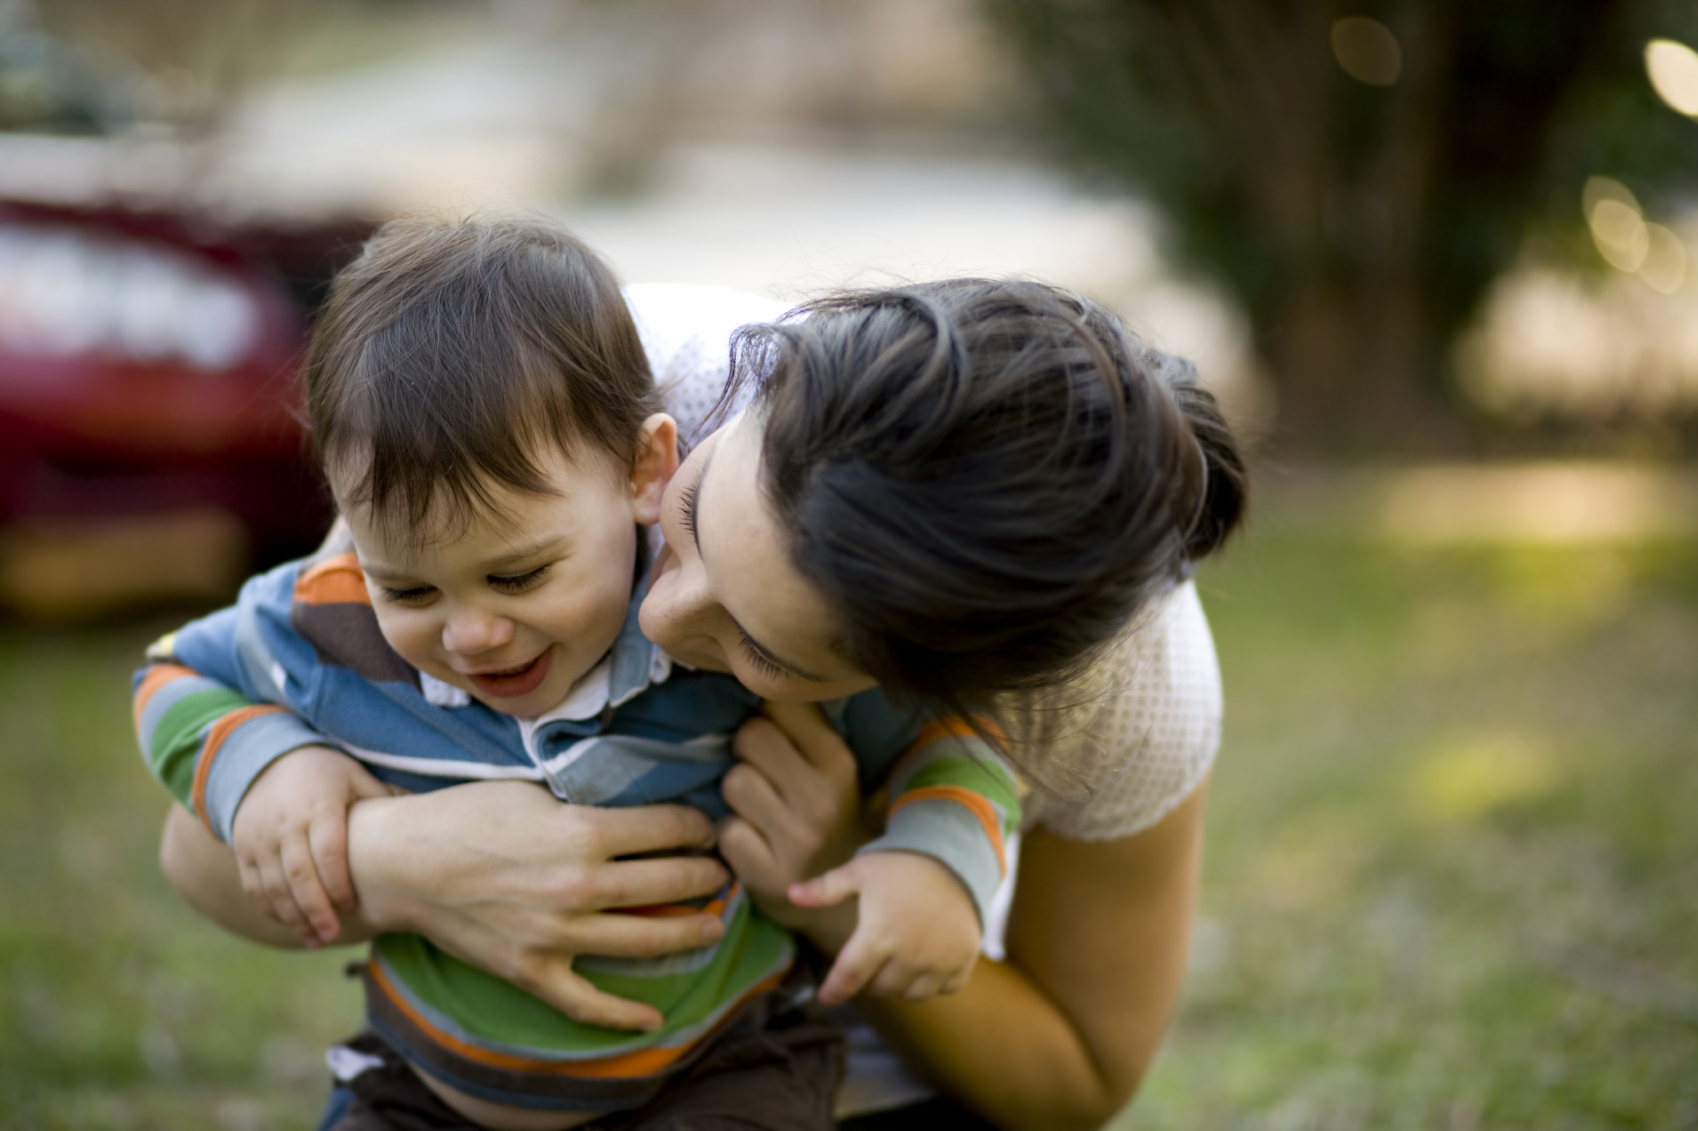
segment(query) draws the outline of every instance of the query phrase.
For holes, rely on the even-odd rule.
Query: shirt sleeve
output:
[[[253,635],[242,630],[243,608],[239,605],[194,622],[158,640],[147,652],[149,663],[134,678],[134,720],[144,762],[177,801],[194,812],[217,838],[228,843],[236,810],[254,780],[275,759],[301,746],[327,743],[327,739],[282,704],[260,700],[284,697],[276,686],[271,697],[253,683],[256,668],[260,678],[275,684],[278,678],[255,656],[241,656],[242,640]],[[261,598],[265,574],[244,588],[243,602]]]
[[[983,738],[961,720],[941,720],[926,724],[891,772],[885,790],[888,799],[884,834],[861,848],[858,852],[907,851],[933,857],[953,872],[972,896],[982,925],[988,922],[994,897],[1010,868],[1009,844],[1021,821],[1020,784],[1007,764]]]
[[[1157,823],[1196,790],[1211,770],[1220,741],[1222,709],[1221,680],[1213,641],[1195,586],[1189,582],[1177,588],[1117,640],[1080,684],[1068,689],[1069,699],[1086,705],[1073,711],[1056,740],[1050,780],[1036,783],[1026,800],[1026,822],[1072,840],[1099,841],[1131,836]]]
[[[675,284],[633,284],[624,288],[625,299],[636,324],[656,384],[668,412],[678,421],[679,435],[688,445],[698,443],[704,436],[703,426],[718,405],[729,376],[730,343],[733,333],[743,325],[775,321],[786,311],[784,303],[724,287]],[[729,407],[732,412],[741,407],[740,402]]]

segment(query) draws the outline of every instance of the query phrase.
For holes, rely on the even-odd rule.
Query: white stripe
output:
[[[449,777],[490,780],[518,780],[541,781],[544,775],[539,769],[529,766],[499,766],[470,761],[455,761],[394,755],[365,749],[339,739],[336,744],[364,762],[433,777]]]
[[[600,740],[603,736],[597,735],[579,740],[571,745],[566,750],[542,763],[541,769],[544,774],[552,777],[588,753]]]

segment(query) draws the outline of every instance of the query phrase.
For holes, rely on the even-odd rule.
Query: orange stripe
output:
[[[284,707],[273,705],[252,705],[226,713],[212,726],[199,758],[192,787],[191,804],[206,828],[216,836],[206,811],[204,796],[211,766],[218,751],[226,739],[243,724],[259,716],[276,713],[286,713]]]
[[[1001,875],[1006,876],[1006,864],[1003,838],[994,807],[986,798],[966,788],[952,785],[934,785],[924,787],[905,793],[891,805],[888,815],[892,815],[906,804],[924,800],[946,800],[962,804],[979,820],[996,853]]]
[[[370,598],[356,554],[350,552],[337,555],[314,566],[299,577],[294,588],[294,601],[310,605],[348,603],[370,605]]]
[[[133,707],[135,728],[139,733],[145,708],[155,693],[168,683],[183,677],[192,677],[198,675],[194,670],[180,664],[160,663],[152,666],[144,677],[135,695]]]
[[[916,738],[892,767],[887,775],[887,779],[895,778],[906,763],[920,751],[938,740],[951,737],[982,740],[983,736],[964,719],[956,717],[932,720],[923,725]],[[980,719],[986,732],[1005,746],[1007,739],[991,719]]]
[[[947,718],[929,721],[922,728],[909,750],[913,750],[942,738],[953,736],[957,737],[974,738],[977,734],[964,718]]]
[[[374,961],[367,966],[373,980],[391,1002],[436,1043],[478,1063],[506,1070],[592,1078],[635,1077],[657,1073],[686,1054],[708,1037],[711,1032],[685,1045],[674,1048],[649,1048],[615,1056],[585,1061],[565,1062],[524,1058],[471,1045],[439,1029],[418,1013],[389,980],[379,963]],[[721,1024],[733,1017],[741,1006],[755,995],[777,987],[787,970],[772,975],[749,990],[722,1015]]]

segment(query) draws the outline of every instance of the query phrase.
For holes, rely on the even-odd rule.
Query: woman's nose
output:
[[[467,655],[475,655],[499,648],[510,642],[514,636],[514,624],[509,618],[469,607],[455,610],[444,623],[442,638],[443,645],[449,652]]]
[[[689,570],[678,558],[663,551],[663,558],[655,563],[655,573],[639,612],[641,628],[648,638],[664,647],[681,641],[689,632],[709,603],[709,596],[699,570]]]

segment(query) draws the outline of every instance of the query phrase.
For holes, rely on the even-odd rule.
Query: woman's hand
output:
[[[743,724],[732,744],[739,761],[723,779],[722,794],[735,815],[720,823],[720,853],[747,887],[761,910],[781,925],[804,932],[820,949],[834,955],[855,931],[856,917],[853,903],[813,911],[795,906],[787,896],[790,887],[845,863],[876,832],[865,827],[853,755],[812,704],[766,703],[761,717]]]
[[[467,962],[505,978],[581,1022],[642,1030],[660,1022],[653,1008],[601,994],[570,969],[576,954],[647,957],[695,948],[719,939],[724,929],[717,915],[706,914],[654,917],[617,914],[614,909],[683,901],[712,894],[729,880],[725,866],[708,856],[674,855],[625,860],[623,856],[704,848],[715,839],[711,821],[694,809],[666,806],[614,810],[565,805],[531,783],[490,781],[417,795],[364,800],[349,809],[349,860],[359,905],[343,916],[338,943],[360,942],[388,930],[418,932]],[[174,805],[162,843],[161,862],[168,879],[199,913],[236,935],[275,946],[300,946],[293,934],[261,913],[243,891],[235,854],[186,811]]]
[[[462,785],[417,796],[360,802],[350,812],[350,854],[363,917],[375,928],[421,933],[448,952],[497,975],[582,1022],[626,1029],[654,1029],[662,1020],[656,1009],[599,992],[570,968],[577,953],[644,958],[707,945],[724,933],[719,917],[708,914],[656,917],[607,913],[619,909],[669,903],[709,895],[729,880],[725,868],[711,857],[672,855],[624,861],[619,857],[711,846],[714,827],[700,812],[680,806],[604,809],[562,804],[539,786],[514,781]]]

